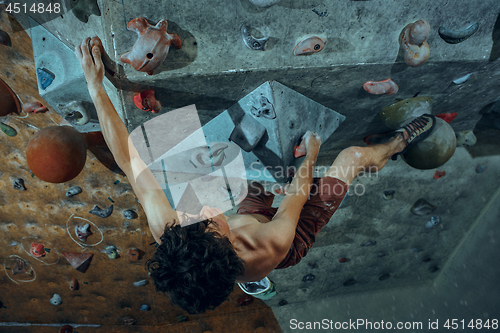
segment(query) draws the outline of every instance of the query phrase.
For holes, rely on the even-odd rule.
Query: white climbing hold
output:
[[[60,295],[58,294],[54,294],[52,298],[51,297],[50,302],[51,304],[56,306],[61,304],[62,303],[62,299]]]
[[[453,81],[453,83],[458,85],[464,83],[469,79],[472,74],[473,73],[470,73]]]

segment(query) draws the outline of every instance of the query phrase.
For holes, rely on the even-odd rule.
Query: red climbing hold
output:
[[[129,249],[127,256],[131,261],[136,261],[140,259],[140,250],[139,250],[135,248],[130,248],[132,249]]]
[[[70,290],[73,291],[78,290],[79,288],[79,283],[78,281],[74,276],[70,282]]]
[[[294,156],[295,158],[299,158],[305,156],[307,153],[307,149],[305,145],[305,140],[302,140],[299,146],[295,145],[294,148]]]
[[[347,258],[340,258],[337,260],[341,263],[343,263],[347,262]]]
[[[31,246],[31,254],[35,257],[42,257],[46,255],[44,248],[44,245],[40,243],[32,243]]]
[[[433,178],[436,179],[442,178],[442,177],[446,175],[446,172],[444,171],[440,171],[436,170],[434,175]]]
[[[155,98],[155,94],[154,90],[150,89],[142,92],[141,93],[134,96],[134,104],[140,109],[144,111],[149,111],[153,113],[158,113],[161,109],[161,103]]]
[[[33,112],[31,113],[43,112],[41,113],[48,111],[47,107],[41,104],[41,103],[37,101],[35,102],[34,102],[23,104],[23,110],[28,113]]]
[[[457,114],[458,113],[445,113],[437,115],[434,117],[440,118],[444,120],[448,123],[449,123],[456,118]]]
[[[63,252],[62,254],[68,261],[71,265],[72,267],[81,272],[84,273],[86,272],[89,266],[93,256],[93,253],[73,253]]]

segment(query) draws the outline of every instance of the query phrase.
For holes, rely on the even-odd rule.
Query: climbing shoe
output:
[[[405,154],[410,147],[423,140],[429,136],[432,132],[436,124],[436,120],[434,116],[429,114],[423,114],[422,116],[418,117],[406,125],[396,131],[396,134],[400,132],[407,145],[404,150],[392,156],[393,161],[397,159],[397,155],[401,155]],[[406,132],[407,136],[405,139],[405,133]]]

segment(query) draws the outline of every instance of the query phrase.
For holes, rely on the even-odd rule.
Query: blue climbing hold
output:
[[[149,311],[151,309],[149,305],[146,304],[142,304],[140,310],[143,311]]]
[[[487,167],[483,165],[478,164],[475,169],[475,172],[479,174],[480,173],[484,173],[482,172],[486,171],[486,169]]]
[[[44,90],[52,83],[55,78],[55,75],[46,70],[41,68],[37,68],[37,75],[39,83],[42,89],[43,90]]]

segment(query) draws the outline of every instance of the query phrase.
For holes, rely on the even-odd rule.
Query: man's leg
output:
[[[403,138],[403,134],[398,134],[387,143],[366,147],[350,147],[343,150],[337,157],[330,168],[329,168],[323,177],[332,177],[340,179],[349,185],[359,173],[363,171],[370,172],[376,172],[383,168],[391,156],[399,152],[403,151],[406,146],[406,142]]]

